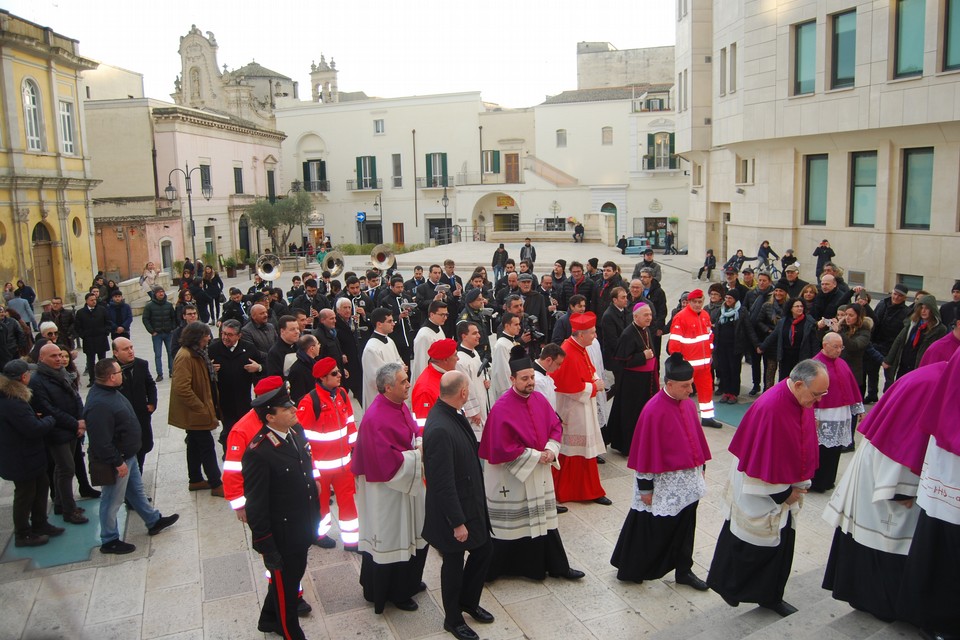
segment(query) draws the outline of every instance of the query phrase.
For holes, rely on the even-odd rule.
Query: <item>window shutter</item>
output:
[[[311,184],[310,169],[309,162],[302,162],[303,172],[303,176],[304,190],[309,192],[311,189]]]
[[[324,181],[327,179],[326,174],[326,166],[325,161],[319,161],[319,180]]]
[[[496,150],[491,154],[493,155],[492,160],[492,171],[495,175],[500,173],[500,152]]]
[[[447,154],[442,152],[441,157],[442,166],[441,168],[441,172],[443,183],[441,186],[447,185]]]
[[[432,154],[426,154],[426,182],[427,186],[432,186],[432,179],[433,175],[432,166]]]
[[[653,156],[655,155],[655,134],[647,133],[647,146],[646,155]]]
[[[376,156],[370,156],[371,180],[371,188],[377,188]]]
[[[362,157],[356,157],[356,178],[355,189],[363,189],[363,164]]]
[[[669,151],[670,155],[669,162],[669,167],[672,169],[678,169],[678,159],[675,153],[675,134],[670,132],[669,137]]]

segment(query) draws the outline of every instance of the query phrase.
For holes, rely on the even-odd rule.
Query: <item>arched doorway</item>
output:
[[[608,202],[601,206],[601,212],[608,213],[617,214],[617,206],[612,203]]]
[[[32,232],[33,257],[34,269],[34,282],[32,283],[37,295],[41,299],[54,297],[55,293],[55,286],[53,262],[53,247],[52,238],[49,230],[43,222],[36,224]]]
[[[243,215],[239,219],[238,234],[238,243],[239,249],[245,251],[248,257],[251,255],[249,239],[249,225],[247,216]]]

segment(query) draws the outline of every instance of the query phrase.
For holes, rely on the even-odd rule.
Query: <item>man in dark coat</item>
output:
[[[299,325],[295,317],[290,315],[284,315],[278,319],[279,336],[268,352],[264,367],[266,376],[277,375],[285,378],[294,361],[297,348],[297,342],[300,336]]]
[[[229,299],[222,305],[222,312],[219,321],[221,324],[229,320],[234,320],[240,323],[241,328],[249,319],[249,315],[243,301],[244,296],[241,290],[235,287],[231,287],[229,291]]]
[[[84,435],[87,427],[82,417],[83,404],[79,395],[65,377],[65,371],[60,356],[60,347],[51,343],[41,347],[37,374],[31,378],[30,387],[33,394],[30,404],[39,416],[52,416],[55,420],[54,428],[47,437],[48,448],[54,463],[53,482],[55,489],[54,512],[63,515],[64,521],[73,524],[85,524],[88,520],[76,503],[73,491],[73,483],[76,469],[74,456],[78,438]]]
[[[242,458],[243,478],[247,522],[251,530],[254,549],[263,556],[264,565],[272,576],[258,622],[258,630],[265,633],[277,633],[290,640],[300,640],[305,638],[297,617],[298,587],[306,568],[308,550],[316,535],[320,520],[317,485],[313,477],[313,462],[303,430],[297,423],[296,405],[291,401],[286,384],[273,391],[260,395],[252,404],[263,427],[250,443]]]
[[[416,302],[419,308],[421,318],[427,318],[429,314],[429,306],[433,301],[438,300],[446,303],[450,314],[455,320],[460,307],[459,302],[460,298],[453,296],[457,289],[454,285],[444,294],[436,293],[436,287],[442,284],[450,286],[450,279],[442,273],[442,268],[435,264],[430,266],[428,281],[416,288]],[[454,282],[460,277],[454,275]]]
[[[86,293],[85,298],[85,305],[78,310],[75,315],[75,324],[77,335],[81,339],[83,352],[86,356],[86,365],[89,378],[88,388],[93,385],[94,374],[93,372],[96,361],[104,358],[109,348],[108,337],[111,327],[106,307],[98,304],[98,297],[96,293]]]
[[[908,291],[906,285],[898,283],[894,287],[890,295],[879,302],[875,310],[875,320],[871,338],[872,346],[884,356],[888,354],[895,340],[903,328],[904,321],[910,314],[910,310],[906,303]],[[879,395],[879,378],[880,364],[869,357],[864,357],[867,386],[864,403],[877,402]],[[884,380],[884,390],[888,389],[894,382],[896,373],[893,367],[883,370]]]
[[[75,322],[74,312],[63,308],[62,298],[54,296],[51,300],[51,310],[42,312],[40,322],[51,321],[57,325],[58,329],[57,343],[72,350],[74,347],[74,341],[76,337],[74,324]]]
[[[329,307],[329,300],[320,292],[317,280],[310,278],[304,284],[304,293],[293,299],[290,305],[290,309],[302,309],[308,316],[315,329],[319,324],[319,312],[324,309]]]
[[[124,337],[117,337],[112,344],[112,354],[121,368],[123,379],[120,391],[133,407],[141,428],[141,446],[136,457],[141,473],[146,454],[153,449],[154,442],[151,418],[152,414],[156,409],[158,396],[156,383],[151,375],[147,361],[136,357],[132,341]]]
[[[111,340],[120,336],[129,337],[133,317],[130,305],[124,301],[122,292],[118,289],[112,293],[111,300],[108,305],[108,315],[110,323],[111,334]]]
[[[377,305],[387,308],[393,316],[396,324],[395,329],[389,336],[394,342],[401,357],[408,366],[413,356],[413,344],[415,335],[419,325],[417,308],[409,305],[415,304],[413,295],[405,290],[402,277],[394,276],[391,280],[389,287],[382,292]]]
[[[603,363],[606,370],[614,372],[620,367],[615,365],[614,359],[616,355],[619,341],[624,329],[629,325],[632,319],[632,313],[627,307],[628,297],[623,287],[615,287],[611,293],[611,303],[605,311],[600,321],[600,330],[598,335],[603,356]]]
[[[561,289],[560,303],[562,310],[567,310],[571,296],[578,294],[584,296],[587,306],[587,310],[590,310],[590,305],[593,298],[594,286],[594,282],[584,275],[584,269],[581,263],[574,261],[569,265],[570,277],[563,282]]]
[[[217,383],[220,401],[223,428],[219,437],[221,444],[225,447],[229,433],[235,423],[251,409],[251,389],[263,370],[258,351],[251,343],[241,337],[241,325],[235,320],[227,320],[221,326],[219,339],[212,341],[208,349],[208,354],[217,372]]]
[[[653,308],[653,320],[650,329],[654,342],[654,353],[659,359],[662,343],[662,336],[668,331],[667,324],[667,304],[666,295],[659,281],[652,270],[646,271],[646,267],[641,270],[639,277],[643,286],[642,298],[650,301]]]
[[[333,357],[340,365],[345,365],[346,361],[343,357],[343,353],[340,346],[336,329],[337,317],[333,310],[326,309],[320,312],[319,319],[319,326],[314,333],[320,344],[320,354],[325,357]]]
[[[47,517],[47,494],[49,486],[44,438],[53,428],[55,420],[52,416],[39,418],[29,404],[32,393],[28,385],[36,365],[29,365],[23,360],[17,359],[6,364],[0,377],[0,477],[14,483],[13,516],[16,547],[45,545],[51,536],[61,535],[65,530],[49,523]]]
[[[443,554],[441,573],[441,588],[444,611],[444,628],[460,640],[473,640],[479,637],[465,622],[462,612],[467,611],[476,622],[489,623],[494,621],[494,616],[479,606],[480,596],[492,556],[491,528],[476,438],[467,420],[460,411],[469,398],[469,380],[461,371],[448,371],[441,379],[439,399],[428,415],[424,429],[424,476],[428,478],[425,502],[425,519],[422,536]],[[471,553],[464,567],[464,554],[467,550]]]
[[[342,383],[349,388],[358,402],[362,402],[363,382],[360,341],[358,334],[361,328],[353,321],[352,308],[349,299],[342,298],[337,301],[337,308],[335,316],[335,324],[336,338],[344,365],[348,374]]]
[[[296,359],[291,366],[286,377],[289,384],[291,398],[296,404],[317,385],[313,375],[314,364],[319,360],[320,350],[320,345],[316,337],[311,334],[305,334],[300,336],[297,343]]]

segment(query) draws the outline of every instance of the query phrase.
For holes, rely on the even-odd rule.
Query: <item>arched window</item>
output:
[[[44,223],[37,223],[32,232],[32,242],[35,244],[46,243],[53,242],[48,229]]]
[[[601,206],[601,212],[606,213],[610,213],[617,214],[617,208],[615,204],[608,202]]]
[[[27,79],[23,84],[24,118],[27,149],[31,151],[42,151],[43,147],[41,119],[40,96],[39,88],[34,81]]]
[[[602,127],[601,133],[602,145],[613,145],[613,128],[609,126]]]

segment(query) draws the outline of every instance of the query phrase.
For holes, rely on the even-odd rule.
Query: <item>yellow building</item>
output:
[[[61,296],[67,303],[76,302],[91,283],[94,273],[93,221],[90,204],[90,192],[100,181],[92,179],[85,141],[81,71],[96,69],[96,63],[79,55],[78,42],[0,9],[0,177],[0,283],[21,279],[32,285],[40,299]]]

